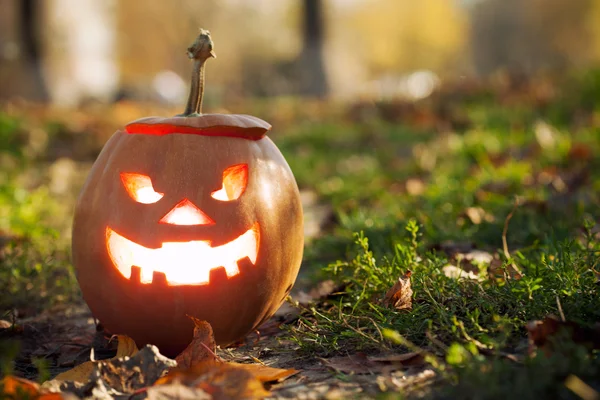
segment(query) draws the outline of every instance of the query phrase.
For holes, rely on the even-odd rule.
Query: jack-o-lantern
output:
[[[73,259],[82,293],[92,312],[111,332],[130,335],[138,344],[151,343],[157,345],[163,353],[173,355],[183,349],[192,338],[193,325],[188,315],[207,321],[212,325],[217,343],[225,345],[240,339],[275,312],[289,292],[296,278],[302,257],[303,239],[302,209],[296,182],[285,160],[275,145],[265,134],[270,128],[269,124],[253,116],[237,115],[201,114],[204,62],[213,55],[210,34],[203,30],[188,53],[195,61],[194,77],[185,115],[167,118],[150,117],[135,121],[115,133],[106,144],[95,163],[79,198],[75,212],[72,247]]]

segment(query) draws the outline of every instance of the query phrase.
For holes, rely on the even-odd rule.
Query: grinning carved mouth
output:
[[[161,247],[153,249],[145,247],[117,233],[109,227],[106,228],[106,238],[108,252],[113,263],[120,273],[127,279],[132,279],[132,271],[136,281],[139,268],[139,279],[142,284],[152,284],[156,276],[165,275],[167,285],[173,286],[182,285],[201,285],[208,284],[210,280],[210,271],[224,266],[228,278],[240,274],[238,261],[248,257],[252,264],[256,263],[260,239],[259,226],[256,222],[252,227],[235,239],[220,246],[211,247],[211,241],[167,242],[163,242]]]

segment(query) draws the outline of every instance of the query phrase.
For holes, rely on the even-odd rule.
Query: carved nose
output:
[[[171,209],[159,222],[161,223],[177,225],[210,225],[216,223],[189,200],[185,198]]]

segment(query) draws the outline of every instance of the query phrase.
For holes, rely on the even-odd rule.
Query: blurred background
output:
[[[89,101],[112,102],[126,99],[180,105],[185,103],[191,66],[184,53],[200,26],[211,30],[219,59],[209,64],[207,96],[210,105],[221,106],[241,98],[301,95],[340,100],[398,98],[418,99],[429,96],[435,87],[446,80],[485,78],[501,72],[522,78],[591,67],[600,61],[600,0],[592,0],[368,0],[175,0],[168,2],[153,0],[132,0],[124,2],[112,0],[0,0],[0,99],[5,101],[17,98],[48,102],[62,106],[77,106]]]

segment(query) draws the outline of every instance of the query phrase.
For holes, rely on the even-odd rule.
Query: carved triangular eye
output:
[[[121,173],[120,176],[123,184],[130,197],[137,202],[145,204],[150,204],[158,202],[165,194],[157,192],[153,188],[151,179],[149,176],[137,173]]]
[[[227,168],[223,173],[223,179],[222,188],[211,193],[211,195],[214,199],[222,201],[230,201],[238,199],[244,192],[246,188],[248,179],[248,164],[239,164]]]

